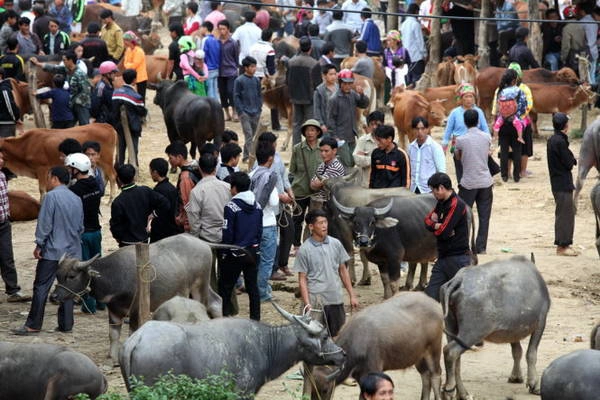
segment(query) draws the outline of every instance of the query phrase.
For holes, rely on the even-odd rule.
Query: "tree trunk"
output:
[[[398,17],[397,15],[392,15],[398,12],[398,0],[389,0],[388,4],[388,8],[387,12],[389,13],[387,17],[387,29],[390,30],[394,30],[399,28],[399,24]]]
[[[38,87],[37,76],[37,66],[31,63],[29,65],[28,83],[30,89],[28,93],[31,106],[34,116],[35,126],[38,128],[46,128],[45,118],[40,105],[39,101],[36,96],[37,91]]]
[[[438,18],[434,18],[431,23],[431,28],[429,40],[429,56],[424,73],[416,85],[416,89],[421,91],[433,86],[434,88],[438,85],[436,73],[437,67],[440,62],[441,44],[441,20]],[[433,0],[433,6],[432,15],[442,15],[441,0]]]
[[[482,19],[479,23],[478,44],[478,57],[479,55],[478,65],[479,71],[490,66],[490,51],[488,43],[488,22]],[[490,16],[490,0],[481,0],[481,6],[480,17],[482,18]]]
[[[529,26],[530,33],[529,40],[529,47],[532,52],[534,57],[540,66],[543,64],[542,59],[543,43],[541,31],[540,24],[536,22],[531,22]],[[539,5],[538,0],[529,0],[528,7],[529,5],[529,18],[534,19],[539,18]]]

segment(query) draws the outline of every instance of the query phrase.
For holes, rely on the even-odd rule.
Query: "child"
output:
[[[204,62],[204,58],[205,54],[203,50],[199,49],[194,52],[194,56],[192,68],[199,76],[201,78],[197,79],[194,75],[185,75],[184,78],[188,85],[188,88],[195,94],[204,98],[207,94],[206,89],[205,82],[208,76],[208,68]]]
[[[228,179],[231,174],[238,171],[238,166],[241,156],[242,151],[238,144],[232,143],[227,143],[220,149],[221,160],[216,174],[217,178],[228,182]]]
[[[89,157],[91,164],[91,168],[88,175],[95,177],[102,196],[104,195],[105,191],[105,182],[103,170],[97,167],[97,162],[100,156],[101,147],[99,143],[95,141],[85,141],[82,146],[82,152]]]
[[[512,123],[517,132],[519,142],[524,144],[523,135],[523,130],[526,126],[519,116],[526,114],[527,104],[526,96],[517,85],[517,72],[508,68],[502,77],[497,93],[497,103],[496,107],[497,113],[495,122],[493,127],[495,135],[498,135],[498,132],[505,122]]]
[[[68,89],[64,89],[65,78],[63,74],[58,74],[53,77],[53,83],[55,87],[51,89],[36,95],[37,99],[53,99],[50,108],[51,129],[64,129],[73,127],[75,123],[74,117],[71,109],[69,106],[69,102],[70,94]]]
[[[208,71],[202,77],[193,67],[196,56],[195,51],[196,46],[193,40],[190,36],[184,36],[179,39],[178,43],[180,50],[180,67],[184,75],[184,80],[188,83],[188,87],[195,93],[194,89],[196,88],[195,82],[190,78],[193,78],[197,81],[202,83],[207,79]],[[206,95],[206,91],[203,87],[204,96]],[[201,54],[203,59],[205,55]],[[204,86],[203,84],[197,87]]]

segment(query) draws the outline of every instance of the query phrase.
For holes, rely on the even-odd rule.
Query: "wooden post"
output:
[[[478,44],[478,57],[479,55],[478,66],[479,70],[489,67],[490,63],[490,54],[488,42],[488,22],[484,20],[479,21]],[[490,0],[482,0],[481,5],[480,17],[490,17]]]
[[[269,125],[265,122],[263,120],[259,120],[255,133],[253,137],[252,146],[250,150],[250,154],[248,160],[248,171],[250,171],[256,159],[256,147],[258,139],[262,134],[268,130]]]
[[[29,70],[28,79],[29,89],[28,93],[30,101],[31,106],[33,111],[35,124],[37,128],[46,128],[45,118],[41,109],[40,104],[36,96],[37,88],[37,66],[29,62]]]
[[[126,143],[128,163],[133,165],[136,170],[136,176],[139,169],[138,166],[137,154],[135,152],[131,132],[129,126],[127,114],[125,106],[121,106],[120,111],[121,122],[123,129]],[[124,163],[124,160],[119,160],[119,162]]]
[[[438,64],[440,63],[441,43],[441,20],[437,18],[431,20],[431,31],[429,39],[430,48],[429,53],[429,59],[426,65],[425,70],[422,76],[416,84],[416,90],[422,91],[432,86],[438,86],[436,73]],[[433,6],[432,15],[442,15],[441,0],[433,0]]]
[[[543,65],[542,53],[543,51],[543,44],[542,35],[541,31],[540,24],[536,22],[531,22],[529,25],[530,34],[529,35],[529,47],[531,50],[536,61],[541,65]],[[528,7],[529,14],[529,18],[536,19],[540,17],[539,8],[539,4],[538,0],[529,0]]]
[[[136,249],[136,257],[138,305],[138,328],[150,319],[150,285],[153,275],[149,273],[150,269],[149,250],[149,244],[145,243],[138,243],[135,245]]]
[[[387,12],[388,12],[387,21],[387,27],[388,31],[391,30],[399,29],[399,20],[398,16],[394,15],[391,15],[398,12],[398,0],[389,0]]]

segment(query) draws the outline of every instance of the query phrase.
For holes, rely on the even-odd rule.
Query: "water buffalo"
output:
[[[444,356],[447,380],[444,386],[444,393],[449,399],[457,388],[460,399],[468,399],[468,394],[460,376],[460,359],[463,352],[485,340],[495,343],[511,343],[514,365],[508,383],[522,383],[523,379],[520,364],[522,353],[520,341],[531,334],[526,356],[528,368],[527,375],[527,385],[531,393],[539,394],[539,383],[536,370],[537,350],[545,327],[547,314],[550,306],[550,298],[546,284],[534,264],[521,256],[516,256],[506,260],[497,260],[479,266],[463,268],[456,274],[454,278],[442,286],[440,293],[448,339],[448,343],[444,348]]]
[[[441,307],[436,301],[421,293],[402,293],[382,303],[370,306],[356,314],[344,325],[335,341],[347,353],[347,359],[335,381],[330,383],[324,378],[326,367],[318,367],[314,369],[317,393],[313,393],[312,399],[330,400],[333,395],[334,388],[351,375],[357,381],[370,372],[403,369],[414,365],[421,375],[422,385],[421,400],[428,400],[433,389],[435,399],[440,399],[441,371],[440,363],[442,346],[443,320]]]
[[[600,381],[597,376],[600,376],[600,351],[591,349],[581,349],[562,356],[551,362],[549,366],[544,370],[541,380],[541,400],[593,400],[597,399],[600,392]]]
[[[596,226],[596,230],[595,237],[596,241],[595,244],[600,257],[600,183],[595,185],[590,194],[592,206],[594,211]]]
[[[210,320],[205,305],[195,300],[179,296],[175,296],[158,307],[153,314],[153,320],[162,321],[168,321],[180,323],[197,323]]]
[[[106,392],[107,382],[104,376],[92,360],[83,354],[64,347],[50,344],[32,344],[0,342],[0,379],[3,384],[0,387],[0,399],[25,399],[29,400],[70,399],[80,393],[86,394],[93,399]]]
[[[596,119],[592,124],[588,126],[584,133],[578,160],[578,170],[574,195],[574,203],[577,207],[577,202],[585,180],[592,167],[596,167],[597,171],[600,166],[600,119]],[[592,205],[594,202],[592,199]]]
[[[126,383],[131,376],[143,376],[147,384],[152,383],[161,375],[171,371],[175,374],[184,374],[197,378],[202,378],[225,371],[233,375],[237,389],[251,399],[265,383],[278,377],[300,360],[316,365],[332,365],[341,366],[346,358],[341,348],[334,344],[323,325],[307,316],[303,317],[290,314],[273,303],[276,308],[292,324],[275,327],[251,320],[236,318],[217,319],[194,325],[154,321],[148,322],[126,340],[120,353],[121,371]]]
[[[590,347],[591,349],[600,350],[600,324],[597,324],[592,330],[591,334],[590,343]]]
[[[57,276],[58,283],[52,297],[60,302],[84,293],[89,286],[91,296],[108,305],[109,319],[110,356],[115,363],[118,358],[119,340],[123,318],[130,316],[130,330],[135,331],[138,327],[138,301],[135,297],[137,276],[135,246],[126,246],[104,257],[83,262],[70,258],[65,258],[60,261]],[[191,297],[205,305],[212,317],[222,317],[222,300],[209,286],[212,263],[212,245],[188,234],[180,234],[150,244],[150,262],[156,273],[156,278],[151,283],[150,310],[154,311],[163,303],[176,295]]]
[[[218,101],[212,98],[196,96],[188,88],[186,82],[180,81],[161,80],[156,86],[156,95],[154,101],[162,110],[170,142],[181,140],[186,143],[191,141],[194,146],[202,147],[206,141],[214,140],[215,145],[220,146],[225,125],[223,111]],[[194,152],[191,156],[196,157]]]

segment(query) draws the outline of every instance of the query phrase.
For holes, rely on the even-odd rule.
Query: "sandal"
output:
[[[21,327],[14,329],[11,330],[14,335],[23,336],[25,336],[36,335],[40,333],[40,330],[34,330],[25,326],[21,326]]]

